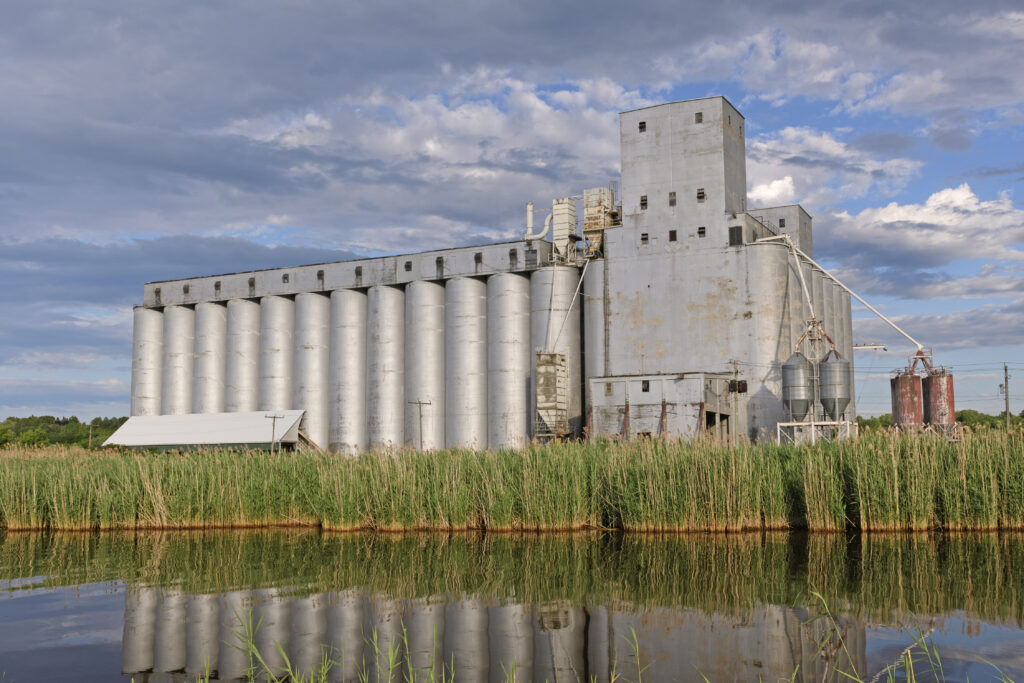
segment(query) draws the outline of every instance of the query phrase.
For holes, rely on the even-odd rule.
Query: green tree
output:
[[[29,446],[40,446],[50,443],[46,432],[40,425],[29,429],[23,432],[18,436],[17,441],[19,444]]]

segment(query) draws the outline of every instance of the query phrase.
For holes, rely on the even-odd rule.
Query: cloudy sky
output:
[[[816,256],[934,351],[958,375],[958,407],[998,412],[1002,362],[1016,369],[1015,413],[1024,408],[1024,16],[1018,2],[688,2],[342,2],[241,0],[156,2],[5,0],[0,28],[0,415],[122,415],[128,412],[131,308],[146,281],[518,238],[525,200],[543,202],[618,178],[617,112],[647,104],[724,93],[747,118],[750,205],[800,202],[814,216]],[[899,337],[861,310],[854,340],[886,343],[888,352],[858,352],[858,398],[862,414],[889,412],[887,376],[911,351]]]

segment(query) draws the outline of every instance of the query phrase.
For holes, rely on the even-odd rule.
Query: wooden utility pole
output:
[[[432,405],[431,401],[425,401],[419,400],[417,401],[408,401],[408,404],[418,406],[419,422],[419,448],[420,452],[423,452],[423,436],[422,432],[423,426],[423,405],[429,406]]]
[[[1004,363],[1004,384],[1003,384],[1005,400],[1005,421],[1006,431],[1009,432],[1010,428],[1010,391],[1009,382],[1008,365]]]

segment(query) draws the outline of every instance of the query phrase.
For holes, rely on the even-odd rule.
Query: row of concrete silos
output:
[[[325,656],[336,662],[328,674],[331,681],[382,680],[436,680],[505,681],[514,670],[516,680],[576,681],[587,671],[594,680],[608,680],[610,673],[608,616],[604,607],[583,608],[565,603],[538,605],[486,601],[468,596],[401,599],[353,590],[296,597],[288,591],[271,588],[222,594],[187,595],[175,589],[132,587],[126,594],[121,670],[127,674],[153,673],[154,678],[180,672],[184,681],[209,672],[214,680],[245,680],[250,661],[241,633],[254,630],[252,642],[271,671],[280,672],[286,667],[285,655],[294,671],[307,675],[318,670]]]
[[[549,266],[524,274],[510,272],[437,281],[415,281],[402,286],[383,285],[334,291],[135,309],[132,384],[132,415],[147,415],[301,409],[306,411],[301,428],[317,445],[344,452],[358,452],[368,448],[408,446],[427,449],[450,447],[497,448],[522,444],[532,435],[534,351],[544,349],[566,354],[570,371],[570,413],[578,417],[582,413],[581,318],[577,291],[580,271],[574,266]]]

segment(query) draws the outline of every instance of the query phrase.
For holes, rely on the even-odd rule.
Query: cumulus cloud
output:
[[[751,204],[770,204],[783,194],[812,210],[841,201],[863,197],[871,190],[890,195],[901,189],[920,172],[922,162],[907,158],[880,158],[863,149],[850,144],[831,133],[810,128],[789,126],[778,131],[759,135],[747,141],[747,169]]]
[[[933,346],[936,352],[975,348],[1018,346],[1024,344],[1024,297],[1005,304],[992,304],[970,309],[931,314],[908,314],[891,316],[894,322],[927,346]],[[876,318],[857,319],[854,324],[855,332],[859,337],[886,344],[890,349],[909,348],[909,342],[881,320]]]

